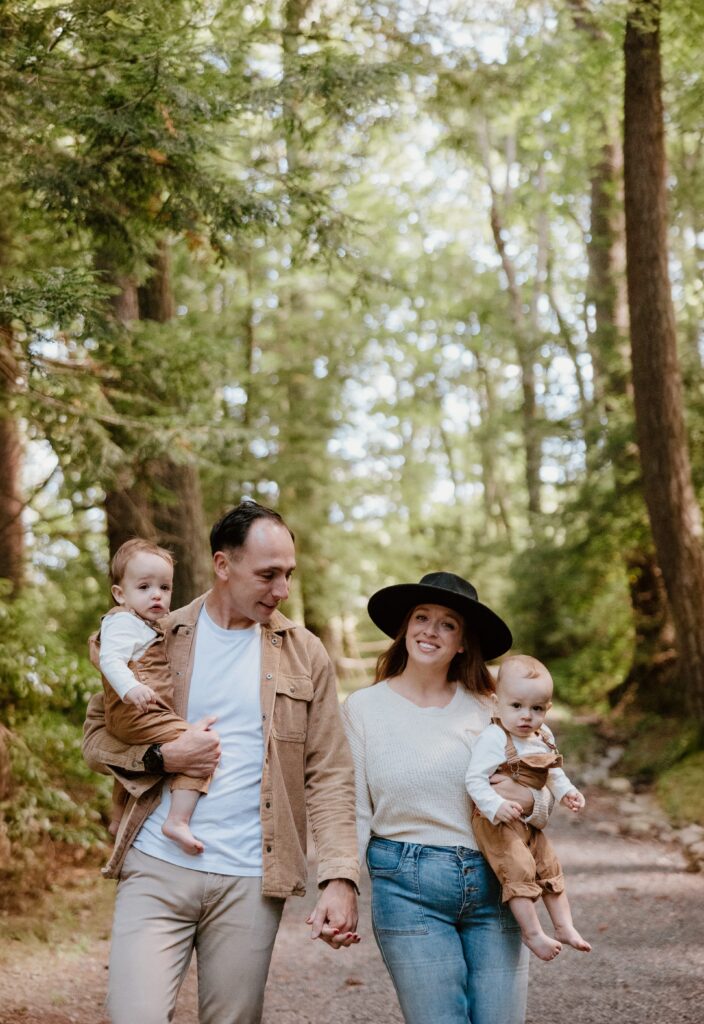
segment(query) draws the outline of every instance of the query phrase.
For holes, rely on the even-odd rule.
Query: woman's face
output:
[[[409,660],[429,668],[447,669],[455,655],[463,651],[463,621],[460,615],[448,608],[440,605],[425,604],[415,607],[410,616],[406,632],[405,641]]]

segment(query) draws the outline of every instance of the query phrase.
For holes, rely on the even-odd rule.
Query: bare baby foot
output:
[[[557,938],[552,938],[541,930],[533,932],[522,932],[521,937],[523,942],[536,956],[545,961],[550,961],[556,957],[560,952],[562,947],[560,942]]]
[[[571,927],[564,927],[556,928],[556,938],[561,942],[570,946],[579,951],[590,952],[592,947],[577,931],[573,926]]]
[[[178,844],[184,852],[190,855],[197,855],[202,853],[204,849],[204,844],[194,837],[187,823],[178,821],[173,821],[167,818],[162,827],[163,834]]]

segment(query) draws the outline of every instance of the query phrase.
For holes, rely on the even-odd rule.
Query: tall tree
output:
[[[625,40],[624,155],[627,273],[636,422],[645,496],[655,544],[671,606],[683,665],[681,678],[692,713],[704,721],[704,557],[701,510],[693,488],[687,435],[683,413],[683,396],[668,264],[666,166],[660,47],[660,0],[633,0],[628,13]]]
[[[150,512],[158,542],[167,545],[174,553],[178,569],[175,575],[173,599],[175,608],[185,604],[208,587],[211,575],[206,543],[207,539],[201,488],[197,462],[185,452],[180,460],[165,452],[145,466],[150,482]],[[141,319],[167,325],[176,316],[171,286],[171,260],[167,242],[162,239],[151,261],[152,272],[138,292]]]

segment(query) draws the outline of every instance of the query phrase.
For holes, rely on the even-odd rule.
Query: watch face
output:
[[[146,771],[152,773],[158,773],[163,771],[163,759],[159,746],[153,746],[148,748],[143,757],[143,764]]]

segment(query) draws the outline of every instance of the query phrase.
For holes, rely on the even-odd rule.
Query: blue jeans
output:
[[[499,883],[480,852],[464,847],[437,847],[397,842],[372,836],[366,855],[372,884],[372,918],[375,937],[397,992],[406,1024],[524,1024],[528,976],[528,949],[521,943],[520,932],[508,906],[502,906]]]

